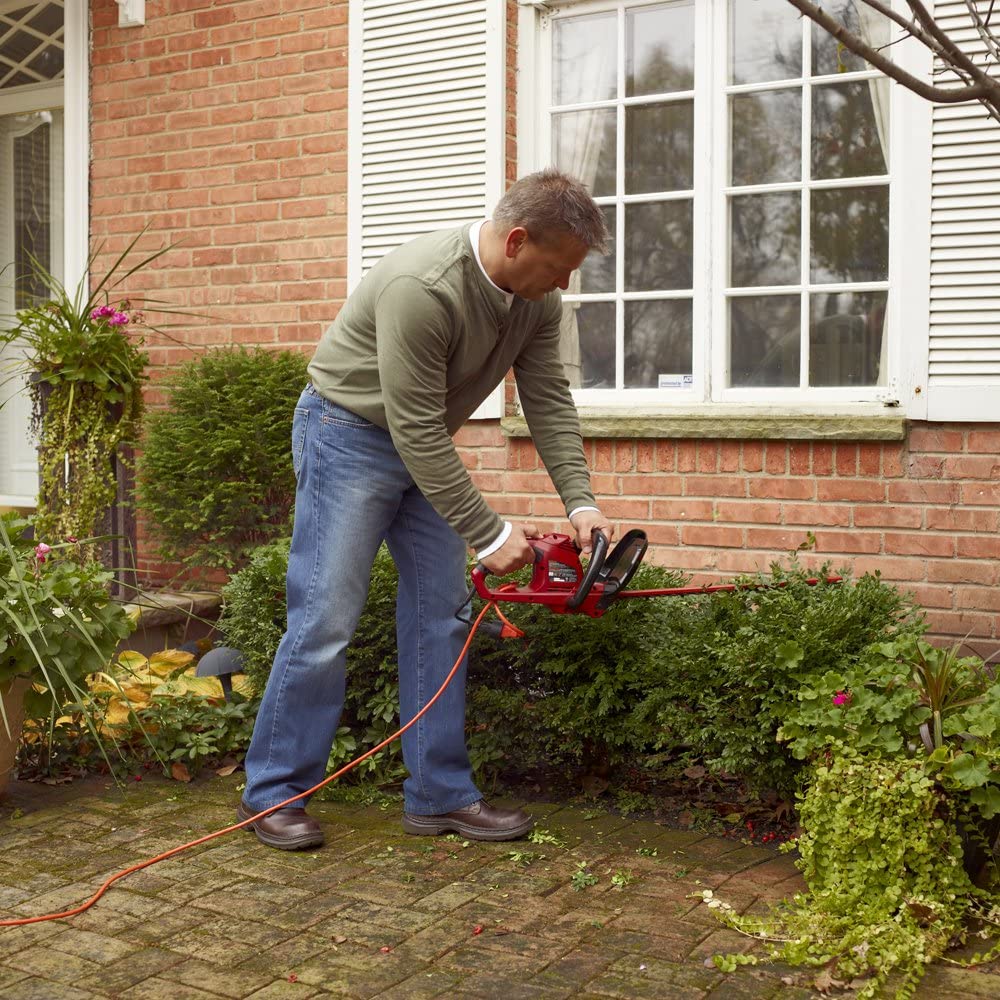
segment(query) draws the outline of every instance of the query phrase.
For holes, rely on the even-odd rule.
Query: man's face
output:
[[[511,292],[527,300],[539,300],[556,288],[567,289],[572,272],[580,268],[588,253],[588,247],[571,235],[563,234],[544,240],[533,240],[523,228],[516,228],[509,233],[506,244],[507,284]]]

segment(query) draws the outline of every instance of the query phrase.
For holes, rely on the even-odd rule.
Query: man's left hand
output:
[[[576,532],[576,541],[584,555],[590,555],[592,546],[592,533],[595,528],[599,529],[606,537],[609,543],[613,540],[613,529],[609,521],[600,511],[592,510],[576,512],[571,519],[571,523]]]

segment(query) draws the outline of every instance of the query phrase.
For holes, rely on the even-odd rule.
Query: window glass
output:
[[[553,29],[553,104],[565,105],[607,100],[615,97],[617,75],[616,14],[612,13],[559,19],[555,21]]]
[[[545,160],[583,180],[603,208],[613,240],[612,254],[590,256],[565,291],[561,351],[573,387],[614,391],[687,389],[723,401],[729,389],[885,386],[885,329],[889,282],[889,81],[781,0],[609,1],[574,14],[574,5],[559,5],[544,19],[551,36],[551,93],[543,95],[552,139]],[[890,42],[889,22],[858,0],[830,0],[829,10],[866,41],[879,46]],[[720,41],[705,37],[709,25],[726,24],[725,63],[716,69],[697,62]],[[717,329],[705,317],[725,318]],[[725,167],[709,174],[711,162]]]
[[[797,13],[785,2],[729,0],[732,37],[731,82],[739,87],[730,94],[729,285],[729,385],[733,388],[883,385],[887,376],[881,361],[889,255],[888,82]],[[852,0],[837,0],[835,14],[844,16],[860,36],[876,41],[885,37],[885,19],[873,20]],[[796,295],[747,295],[744,290],[777,286]],[[772,81],[802,77],[794,86],[773,87]],[[808,128],[810,148],[803,152],[800,138]],[[807,51],[804,65],[793,53]],[[794,26],[783,12],[792,11]]]
[[[694,13],[692,5],[671,5],[661,7],[632,9],[626,12],[626,96],[687,91],[694,88]]]
[[[792,90],[771,90],[758,93],[742,93],[731,97],[731,180],[734,185],[766,184],[800,180],[801,174],[801,136],[802,96],[800,88]]]
[[[745,84],[797,78],[802,75],[802,17],[786,0],[730,0],[730,83]]]

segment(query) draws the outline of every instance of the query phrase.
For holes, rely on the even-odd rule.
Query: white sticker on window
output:
[[[664,374],[662,373],[658,375],[658,388],[663,389],[684,389],[693,387],[693,374]]]

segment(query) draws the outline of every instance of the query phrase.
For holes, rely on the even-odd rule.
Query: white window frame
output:
[[[695,0],[694,198],[697,218],[706,220],[693,233],[693,390],[574,389],[576,403],[586,409],[675,412],[679,409],[759,410],[763,408],[808,413],[868,414],[899,406],[912,420],[925,418],[928,356],[931,172],[931,105],[890,81],[890,242],[887,341],[887,385],[871,387],[727,388],[726,340],[728,301],[725,294],[726,258],[728,254],[727,153],[728,105],[727,79],[728,53],[727,0]],[[520,177],[548,164],[550,133],[547,97],[551,92],[551,26],[554,19],[617,9],[661,5],[670,0],[518,0],[518,173]],[[892,55],[913,74],[930,79],[931,61],[922,45],[897,41]],[[711,330],[711,336],[697,336],[698,331]]]
[[[56,243],[62,246],[61,279],[66,288],[72,290],[87,277],[89,217],[89,12],[86,0],[64,0],[64,74],[61,80],[24,86],[0,92],[0,115],[25,114],[62,106],[63,113],[63,229]],[[35,507],[37,497],[0,494],[0,506]],[[8,0],[2,4],[6,9],[24,6],[19,0]]]

